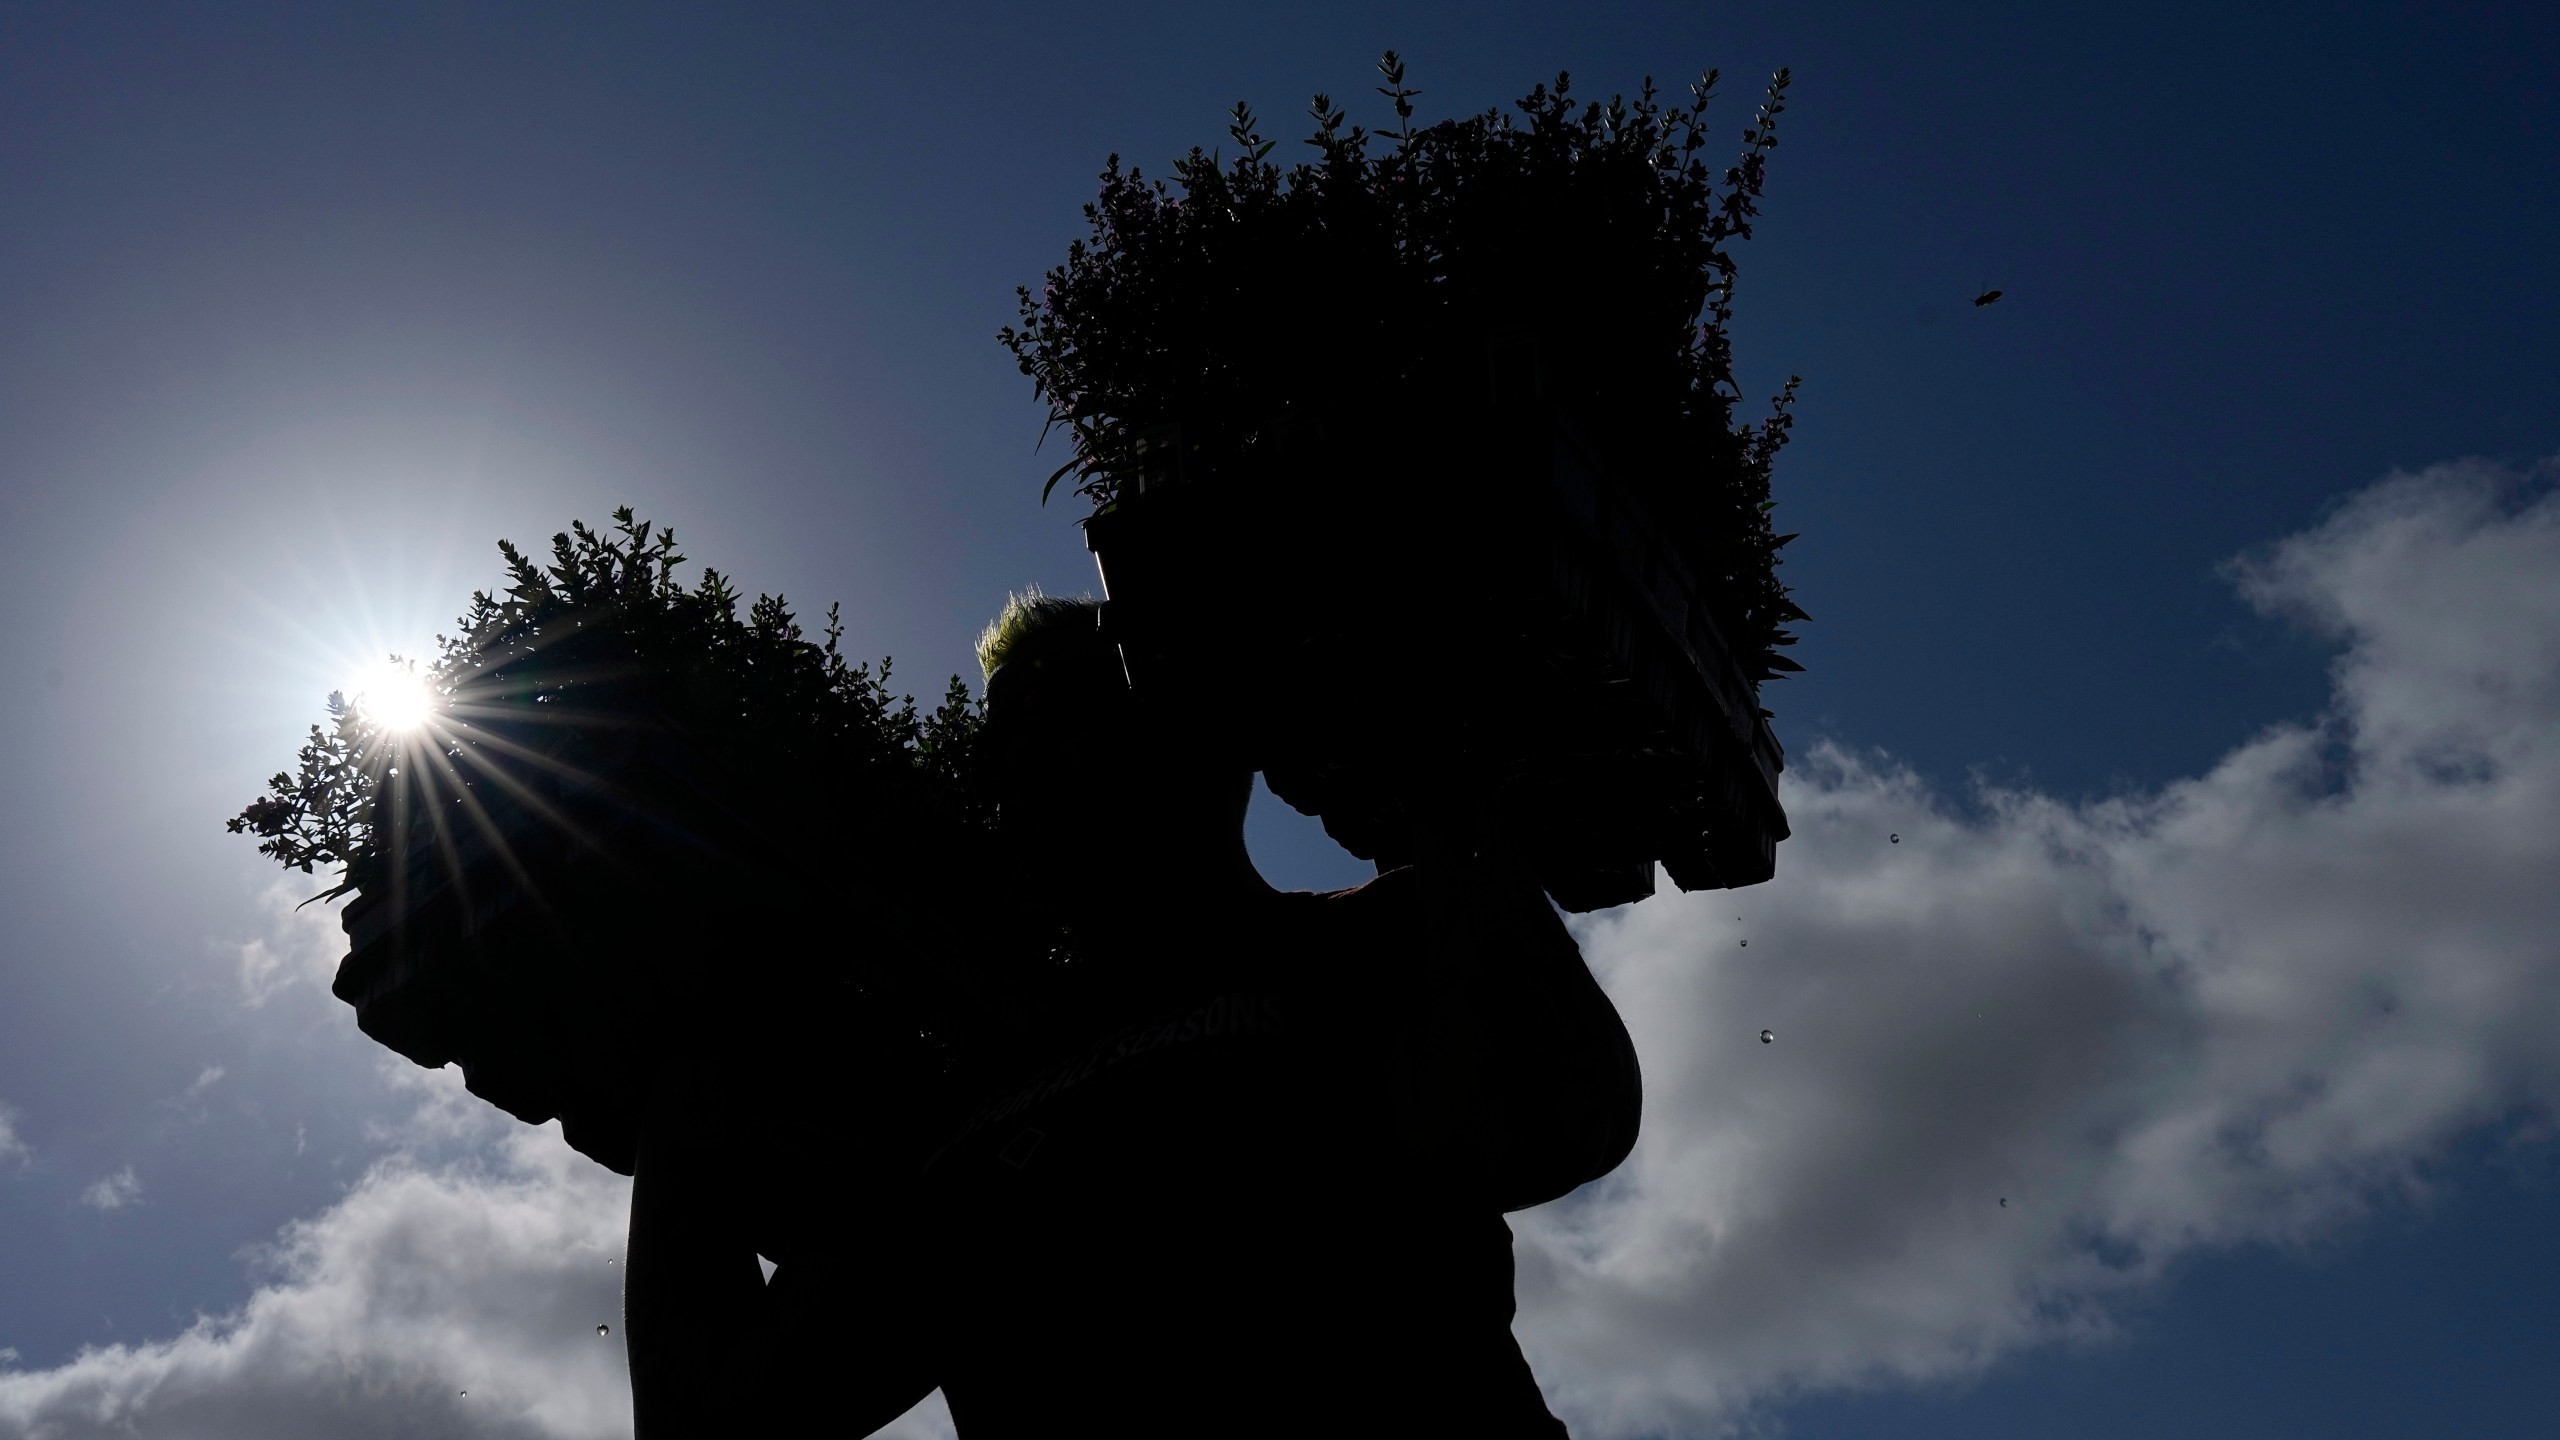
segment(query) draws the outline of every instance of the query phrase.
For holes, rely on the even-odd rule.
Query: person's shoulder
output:
[[[1374,961],[1377,947],[1400,948],[1427,925],[1427,916],[1436,908],[1432,896],[1439,886],[1426,866],[1402,866],[1387,870],[1358,884],[1333,890],[1283,892],[1284,908],[1275,915],[1274,933],[1285,933],[1303,963],[1337,961],[1362,969]]]
[[[1556,922],[1542,890],[1531,880],[1467,861],[1425,861],[1395,867],[1360,885],[1317,895],[1336,915],[1454,915],[1512,922]]]
[[[1363,913],[1414,906],[1441,889],[1441,879],[1434,865],[1408,864],[1388,869],[1357,885],[1329,891],[1313,892],[1309,897],[1323,911],[1334,914]]]

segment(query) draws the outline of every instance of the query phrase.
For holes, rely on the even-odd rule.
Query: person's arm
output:
[[[742,1120],[696,1090],[672,1093],[650,1108],[637,1153],[625,1286],[624,1332],[632,1377],[636,1440],[683,1440],[696,1436],[817,1433],[869,1434],[911,1408],[939,1383],[932,1362],[936,1332],[924,1282],[930,1257],[917,1252],[905,1194],[883,1194],[881,1175],[849,1164],[832,1173],[767,1174],[744,1153]],[[756,1194],[770,1184],[821,1190],[842,1234],[826,1245],[805,1244],[766,1281],[756,1257]]]
[[[1641,1117],[1642,1089],[1637,1059],[1625,1026],[1542,893],[1528,881],[1470,865],[1419,866],[1425,1065],[1422,1105],[1443,1118],[1474,1186],[1506,1212],[1545,1203],[1613,1170],[1633,1147]]]
[[[762,1317],[765,1284],[737,1197],[744,1178],[705,1108],[682,1094],[662,1095],[645,1118],[636,1157],[625,1278],[623,1326],[633,1393],[636,1440],[677,1440],[720,1433],[733,1420],[741,1391],[742,1337],[752,1334]]]

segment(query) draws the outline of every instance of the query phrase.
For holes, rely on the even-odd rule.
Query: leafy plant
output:
[[[819,865],[858,844],[897,844],[842,813],[847,801],[954,833],[983,830],[991,814],[971,783],[968,756],[979,718],[967,686],[955,676],[932,711],[890,690],[890,665],[848,664],[840,651],[841,621],[831,606],[822,641],[811,640],[781,596],[760,595],[748,605],[727,576],[706,567],[690,588],[679,581],[674,534],[620,508],[608,533],[578,523],[554,538],[547,567],[501,540],[510,583],[498,593],[478,592],[424,675],[434,710],[415,731],[394,731],[365,705],[331,694],[328,723],[313,726],[291,769],[228,821],[228,830],[258,836],[260,852],[306,875],[333,868],[337,882],[314,899],[377,889],[388,881],[404,805],[450,806],[481,822],[544,773],[603,780],[613,737],[651,732],[675,735],[719,782],[746,835],[782,870]]]
[[[1636,99],[1575,105],[1567,74],[1500,111],[1418,127],[1402,61],[1390,50],[1379,66],[1397,128],[1373,137],[1320,93],[1311,102],[1313,159],[1281,169],[1246,104],[1231,112],[1232,159],[1196,147],[1174,165],[1172,186],[1109,157],[1086,226],[1037,296],[1018,288],[1019,323],[998,333],[1022,371],[1074,448],[1043,494],[1066,478],[1100,510],[1118,502],[1174,442],[1186,467],[1209,471],[1314,437],[1343,448],[1448,417],[1484,417],[1487,355],[1534,353],[1548,394],[1600,447],[1613,472],[1646,496],[1706,589],[1710,614],[1755,681],[1802,668],[1780,654],[1802,612],[1776,575],[1785,536],[1770,524],[1769,472],[1789,437],[1798,382],[1791,377],[1762,420],[1739,424],[1730,335],[1737,272],[1732,245],[1751,236],[1789,76],[1778,70],[1732,164],[1717,176],[1700,157],[1716,72],[1690,87],[1687,105],[1664,105],[1648,78]]]

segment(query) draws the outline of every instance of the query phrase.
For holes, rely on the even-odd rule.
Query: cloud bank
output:
[[[80,1198],[82,1204],[101,1211],[113,1211],[139,1203],[142,1189],[134,1168],[129,1165],[117,1172],[101,1178],[84,1189]]]
[[[228,948],[235,963],[240,997],[251,1008],[261,1007],[284,990],[307,983],[325,994],[347,949],[337,908],[306,903],[321,886],[281,878],[268,881],[259,898],[267,920],[267,932]]]
[[[9,1370],[15,1351],[0,1353],[0,1436],[10,1440],[158,1440],[271,1440],[277,1436],[398,1435],[407,1440],[599,1440],[630,1435],[632,1424],[619,1295],[630,1183],[569,1150],[555,1125],[521,1127],[462,1090],[458,1071],[425,1072],[387,1060],[387,1072],[417,1103],[401,1135],[408,1143],[374,1164],[333,1207],[291,1226],[251,1256],[261,1285],[238,1312],[201,1318],[173,1339],[89,1348],[51,1370]],[[948,1440],[947,1416],[935,1398],[886,1432],[903,1440]],[[457,1153],[464,1158],[428,1164],[421,1151]]]
[[[378,1161],[333,1208],[289,1227],[252,1259],[264,1283],[238,1313],[202,1318],[171,1340],[90,1348],[56,1369],[0,1374],[0,1435],[36,1440],[109,1435],[225,1440],[292,1435],[367,1434],[598,1437],[629,1434],[629,1400],[620,1344],[595,1335],[597,1322],[619,1320],[619,1273],[605,1262],[621,1253],[627,1183],[567,1151],[553,1128],[517,1129],[491,1156],[432,1169],[401,1153]]]
[[[32,1160],[32,1150],[17,1134],[18,1111],[4,1102],[0,1102],[0,1164],[13,1164],[17,1168],[23,1168]]]
[[[1748,892],[1659,897],[1584,925],[1584,947],[1629,1020],[1648,1069],[1646,1135],[1618,1175],[1570,1200],[1518,1216],[1521,1334],[1556,1405],[1586,1440],[1719,1434],[1801,1390],[1966,1374],[2020,1348],[2101,1335],[2172,1259],[2206,1248],[2332,1236],[2377,1202],[2426,1196],[2430,1162],[2462,1135],[2545,1122],[2560,1098],[2560,720],[2560,506],[2546,485],[2476,462],[2392,478],[2230,572],[2245,597],[2340,646],[2325,714],[2263,731],[2199,778],[2091,804],[1984,786],[1960,806],[1885,757],[1816,746],[1786,777],[1794,830],[1775,882]],[[376,1434],[577,1439],[630,1433],[623,1351],[593,1326],[615,1315],[628,1184],[464,1095],[451,1073],[410,1072],[418,1113],[381,1137],[396,1148],[325,1212],[291,1226],[256,1258],[263,1284],[244,1307],[161,1341],[90,1349],[52,1370],[0,1370],[0,1436],[40,1439]],[[240,956],[243,995],[253,1003],[319,967],[307,924]],[[913,1440],[951,1433],[935,1400],[889,1432]],[[476,1157],[430,1165],[415,1146]]]
[[[2560,1098],[2560,659],[2560,498],[2539,482],[2478,462],[2394,477],[2228,572],[2250,603],[2340,645],[2324,715],[2264,730],[2200,777],[2091,804],[1981,785],[1964,814],[1889,759],[1818,746],[1785,779],[1793,826],[1776,881],[1753,892],[1659,897],[1586,925],[1584,948],[1628,1019],[1648,1071],[1645,1136],[1627,1166],[1587,1194],[1517,1220],[1524,1341],[1560,1409],[1586,1437],[1718,1434],[1793,1391],[1968,1374],[2018,1348],[2107,1333],[2127,1300],[2183,1253],[2250,1242],[2297,1244],[2332,1235],[2379,1201],[2424,1201],[2431,1163],[2465,1134],[2537,1135]]]

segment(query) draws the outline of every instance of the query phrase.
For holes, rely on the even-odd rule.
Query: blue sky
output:
[[[1721,66],[1728,141],[1774,65],[1797,77],[1735,324],[1747,392],[1805,376],[1801,421],[1777,482],[1809,673],[1771,688],[1797,827],[1772,884],[1729,897],[1662,897],[1586,925],[1585,948],[1636,1024],[1650,1092],[1645,1147],[1609,1185],[1521,1220],[1524,1342],[1577,1435],[2516,1434],[2550,1412],[2551,1116],[2560,1096],[2560,917],[2543,891],[2560,860],[2560,555],[2551,458],[2560,454],[2560,27],[2539,7],[1856,8],[1579,5],[804,9],[0,8],[0,962],[0,1433],[309,1433],[380,1421],[321,1378],[355,1365],[414,1434],[613,1434],[620,1374],[585,1317],[612,1308],[618,1183],[435,1077],[385,1062],[326,993],[333,922],[220,829],[357,663],[424,642],[497,574],[494,550],[631,502],[748,586],[845,606],[851,643],[935,689],[1010,587],[1091,588],[1069,509],[1038,507],[1040,411],[992,333],[1069,240],[1106,152],[1159,172],[1244,97],[1284,136],[1315,89],[1375,124],[1371,63],[1401,49],[1431,117],[1502,104],[1562,67],[1592,98]],[[1277,878],[1340,884],[1353,867],[1266,803],[1254,840]]]

